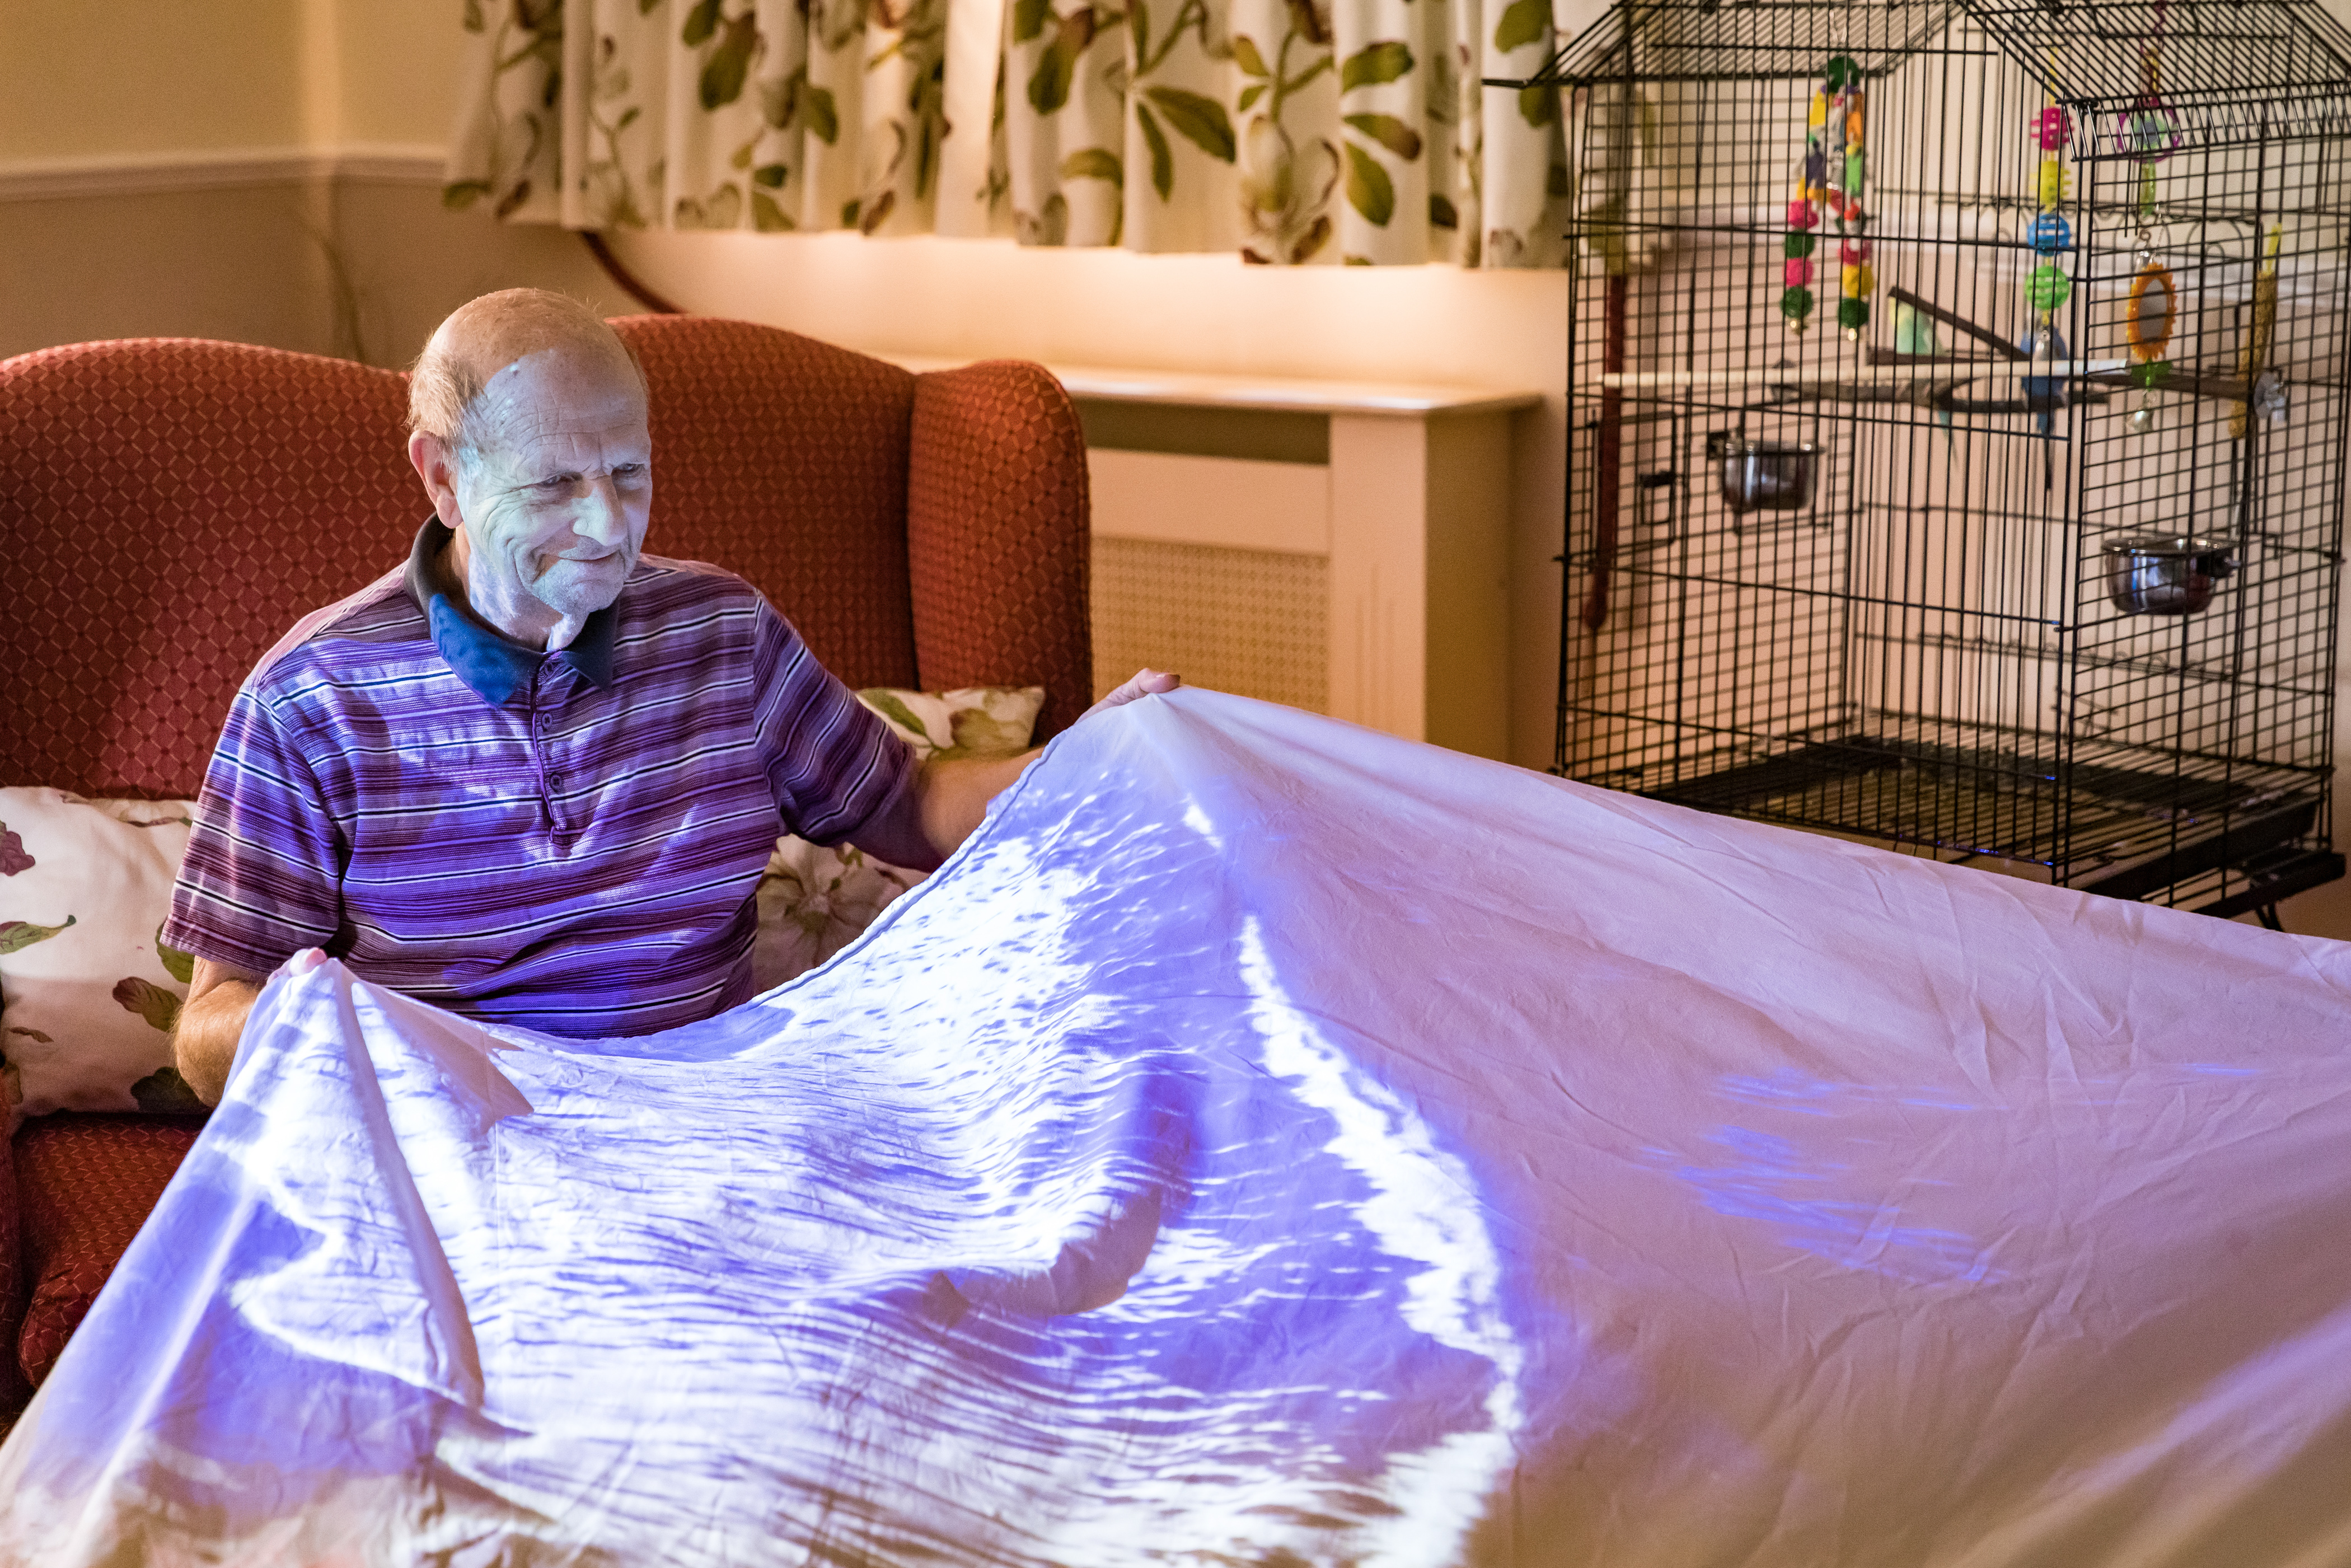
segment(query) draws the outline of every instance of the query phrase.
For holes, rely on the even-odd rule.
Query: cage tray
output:
[[[2196,913],[2225,918],[2275,905],[2283,899],[2339,879],[2346,875],[2346,857],[2339,852],[2284,845],[2251,858],[2241,866],[2186,880],[2174,890],[2170,902]]]
[[[2312,779],[2283,769],[2233,770],[2220,777],[2077,760],[2064,768],[2048,757],[1999,747],[1951,746],[1898,735],[1855,734],[1805,744],[1773,757],[1729,766],[1642,791],[1656,798],[1708,810],[1914,845],[1955,856],[1990,856],[2051,866],[2069,886],[2136,899],[2210,873],[2250,865],[2311,832],[2318,801]],[[2330,878],[2298,863],[2266,867],[2273,880],[2286,876],[2301,888]],[[2241,901],[2247,878],[2240,874],[2225,892]]]

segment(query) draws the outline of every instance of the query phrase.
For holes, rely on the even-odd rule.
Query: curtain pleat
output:
[[[1481,87],[1481,78],[1531,75],[1562,38],[1548,0],[466,0],[468,71],[444,194],[453,207],[486,204],[502,219],[599,229],[646,227],[1011,235],[1025,245],[1240,254],[1264,264],[1557,267],[1577,178],[1565,165],[1559,94]]]

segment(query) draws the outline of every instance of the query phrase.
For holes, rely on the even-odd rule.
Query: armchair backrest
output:
[[[0,785],[51,785],[93,796],[193,796],[235,691],[259,657],[304,613],[356,591],[397,561],[427,507],[402,448],[405,378],[355,363],[256,347],[189,340],[137,340],[66,346],[0,361]]]
[[[751,580],[790,619],[820,662],[852,687],[918,685],[905,528],[909,437],[916,377],[902,368],[805,338],[749,323],[702,318],[627,318],[614,323],[643,361],[653,393],[654,503],[646,549],[653,553],[720,564]]]
[[[1083,432],[1065,392],[1040,366],[1000,360],[924,375],[777,329],[712,318],[640,316],[613,321],[644,364],[652,388],[656,486],[652,549],[723,565],[758,585],[799,629],[819,658],[851,685],[1044,685],[1049,695],[1038,726],[1040,739],[1071,723],[1091,701],[1092,675],[1088,624],[1089,508]]]
[[[260,655],[302,614],[359,589],[401,559],[427,507],[403,451],[404,376],[348,361],[195,340],[139,340],[67,346],[0,361],[0,784],[46,784],[98,796],[193,796],[234,693]],[[818,656],[852,685],[1045,684],[1047,735],[1082,712],[1092,686],[1086,622],[1087,522],[1083,441],[1066,395],[1039,367],[1001,361],[925,376],[773,329],[702,318],[632,318],[615,323],[644,361],[653,390],[656,484],[651,550],[723,565],[756,582],[800,630]]]

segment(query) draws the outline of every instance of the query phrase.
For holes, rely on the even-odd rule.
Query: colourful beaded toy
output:
[[[2053,430],[2053,406],[2064,394],[2064,379],[2053,372],[2069,351],[2054,323],[2055,313],[2070,298],[2071,280],[2056,258],[2071,247],[2073,231],[2059,209],[2068,193],[2068,179],[2061,156],[2073,130],[2069,114],[2052,97],[2033,120],[2030,137],[2041,154],[2034,189],[2037,212],[2027,231],[2026,239],[2035,259],[2027,280],[2026,297],[2032,325],[2021,346],[2029,360],[2022,390],[2035,407],[2035,429],[2046,436]],[[2049,456],[2044,449],[2044,486],[2049,482]]]
[[[2053,258],[2071,246],[2070,227],[2058,209],[2066,193],[2066,176],[2059,156],[2071,132],[2070,118],[2064,108],[2053,102],[2044,107],[2034,124],[2033,138],[2042,154],[2036,186],[2038,213],[2028,232],[2032,249],[2040,259],[2033,267],[2027,287],[2028,300],[2046,329],[2050,318],[2070,297],[2070,279]]]
[[[2034,186],[2036,213],[2024,235],[2034,259],[2025,286],[2031,325],[2019,347],[2027,359],[2022,390],[2033,411],[2035,430],[2045,438],[2053,431],[2053,411],[2066,396],[2066,380],[2056,371],[2070,351],[2054,324],[2055,312],[2070,298],[2071,280],[2056,258],[2071,248],[2072,229],[2059,209],[2068,194],[2068,179],[2061,156],[2072,131],[2070,117],[2051,93],[2031,126],[2030,139],[2041,154]],[[2043,452],[2043,489],[2053,484],[2053,457],[2046,443]]]
[[[1809,109],[1805,150],[1787,213],[1789,231],[1783,239],[1783,290],[1780,308],[1792,330],[1800,334],[1808,327],[1815,301],[1812,287],[1817,226],[1823,206],[1835,220],[1840,290],[1837,320],[1848,339],[1857,340],[1869,319],[1868,298],[1876,287],[1862,198],[1865,163],[1865,119],[1861,69],[1850,57],[1839,56],[1829,60],[1823,87],[1814,90]]]

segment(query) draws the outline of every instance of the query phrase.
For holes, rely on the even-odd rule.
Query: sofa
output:
[[[52,786],[90,798],[193,798],[234,692],[260,655],[303,613],[353,591],[402,560],[428,507],[404,455],[405,377],[391,371],[270,349],[187,339],[68,345],[0,362],[0,785]],[[638,317],[615,321],[648,373],[658,486],[649,550],[717,563],[751,580],[792,621],[820,660],[853,687],[1042,685],[1040,740],[1082,713],[1092,695],[1087,616],[1088,507],[1082,434],[1067,395],[1039,366],[999,361],[924,375],[785,331],[711,318]],[[62,1113],[26,1120],[0,1169],[0,1403],[16,1404],[44,1377],[197,1135],[197,1117]]]

